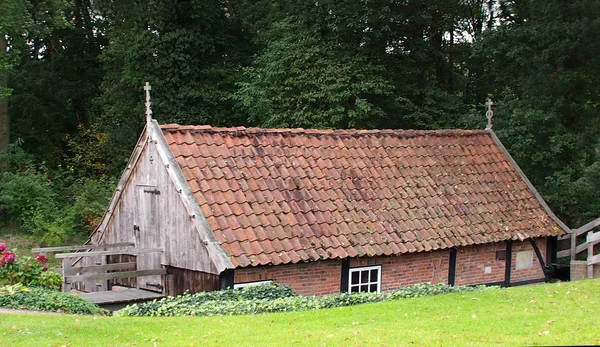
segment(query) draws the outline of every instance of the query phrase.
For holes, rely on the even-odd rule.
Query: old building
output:
[[[567,229],[552,213],[491,130],[437,130],[433,131],[393,130],[322,130],[238,128],[213,128],[206,126],[161,125],[150,119],[138,142],[100,225],[91,237],[91,243],[132,242],[143,248],[161,248],[163,252],[137,255],[138,269],[165,267],[169,274],[131,279],[126,284],[171,295],[189,290],[193,292],[272,281],[290,284],[299,294],[325,294],[343,291],[385,291],[420,282],[445,283],[460,285],[485,284],[515,285],[545,280],[542,264],[552,257],[556,236],[564,234]]]

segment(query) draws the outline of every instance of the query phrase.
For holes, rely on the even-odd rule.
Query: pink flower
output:
[[[43,255],[40,254],[35,257],[35,260],[42,264],[46,264],[49,260]]]
[[[7,264],[12,263],[15,261],[15,254],[12,252],[8,251],[4,251],[3,253],[2,251],[2,258],[3,262]]]
[[[6,250],[7,248],[7,247],[6,243],[0,243],[0,252],[2,252]]]

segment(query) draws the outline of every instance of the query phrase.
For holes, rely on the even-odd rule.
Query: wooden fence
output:
[[[57,259],[62,259],[62,267],[57,269],[56,272],[62,273],[63,279],[63,284],[62,288],[63,292],[70,292],[72,288],[72,284],[76,282],[101,282],[102,290],[110,290],[110,280],[128,278],[134,278],[146,276],[161,275],[167,274],[166,268],[137,270],[137,262],[130,262],[108,263],[108,256],[119,255],[136,256],[140,254],[162,252],[162,249],[146,249],[134,248],[134,243],[115,243],[113,244],[84,245],[42,248],[33,248],[32,252],[38,254],[44,254],[53,253]],[[100,264],[83,266],[72,266],[77,264],[78,259],[88,258],[89,257],[101,257]],[[57,252],[67,252],[71,253],[59,253]]]
[[[587,265],[587,278],[594,278],[594,264],[600,263],[600,254],[595,254],[594,246],[600,242],[600,232],[594,232],[593,230],[600,227],[600,218],[599,218],[577,229],[572,230],[572,232],[563,236],[559,237],[559,240],[570,240],[570,246],[566,249],[557,251],[557,257],[560,258],[570,257],[570,261],[576,261],[581,253],[585,253],[579,258],[585,258]]]

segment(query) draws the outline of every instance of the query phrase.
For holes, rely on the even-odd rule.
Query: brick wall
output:
[[[340,292],[341,270],[342,261],[323,261],[308,263],[250,268],[236,269],[234,273],[234,283],[239,283],[266,280],[272,280],[279,283],[284,283],[289,285],[300,295],[323,295]]]
[[[240,283],[267,280],[288,284],[300,295],[323,295],[340,292],[342,261],[337,260],[285,265],[236,269],[234,273],[234,283]],[[382,265],[382,291],[387,291],[414,284],[427,282],[434,283],[448,283],[449,250],[408,254],[397,256],[350,259],[350,267]],[[496,260],[496,252],[506,250],[506,242],[460,248],[457,253],[455,285],[470,285],[503,282],[505,274],[505,260]],[[511,282],[544,279],[544,275],[529,240],[524,242],[513,242]],[[521,268],[517,269],[517,253],[532,251],[531,266],[526,262],[529,253],[520,255]],[[546,244],[545,240],[537,240],[538,246],[545,257]]]
[[[394,290],[401,286],[407,286],[419,283],[429,282],[430,283],[447,283],[448,277],[449,251],[443,251],[407,254],[396,256],[352,259],[350,262],[350,267],[381,265],[382,269],[382,278],[381,291],[387,291]]]
[[[455,285],[471,285],[498,282],[504,281],[505,275],[505,260],[496,260],[496,251],[506,250],[506,244],[503,242],[500,243],[488,244],[459,248],[457,252]]]
[[[513,242],[511,274],[511,283],[513,283],[532,280],[543,279],[544,275],[541,266],[534,250],[529,241],[528,240],[523,242]],[[545,262],[546,262],[546,239],[539,239],[535,240]],[[522,252],[520,259],[518,259],[519,255]],[[526,261],[523,260],[530,260],[530,263]],[[520,260],[520,263],[516,260]]]

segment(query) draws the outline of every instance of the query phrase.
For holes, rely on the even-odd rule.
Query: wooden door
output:
[[[157,186],[150,185],[136,185],[137,200],[136,232],[135,236],[136,242],[136,248],[150,249],[153,248],[164,248],[161,242],[161,238],[159,232],[159,226],[160,220],[158,208],[158,199],[160,199],[160,193]],[[145,253],[137,255],[137,270],[152,270],[161,268],[162,258],[162,253]],[[151,276],[137,277],[137,284],[138,288],[159,292],[162,292],[164,284],[160,275],[155,275]]]

